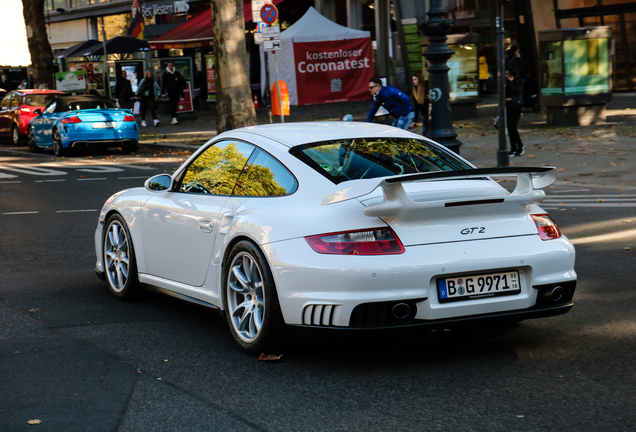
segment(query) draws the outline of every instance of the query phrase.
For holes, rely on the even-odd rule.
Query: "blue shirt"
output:
[[[396,119],[408,115],[413,109],[410,103],[410,100],[408,96],[397,88],[390,86],[382,86],[380,91],[375,96],[374,102],[368,114],[366,121],[371,122],[374,116],[381,105]]]

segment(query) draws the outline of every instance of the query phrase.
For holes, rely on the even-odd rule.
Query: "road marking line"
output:
[[[10,184],[21,183],[21,181],[0,181],[0,183],[5,184]]]
[[[89,212],[96,212],[99,210],[95,209],[87,209],[85,210],[64,210],[56,211],[56,213],[72,213]]]
[[[85,181],[102,180],[107,180],[107,178],[79,178],[81,179],[77,179],[77,181]]]
[[[27,211],[25,212],[6,212],[1,214],[6,215],[15,215],[32,214],[36,214],[40,212],[36,211]]]
[[[56,179],[52,180],[38,180],[34,181],[37,183],[44,182],[63,182],[67,180],[65,179]]]
[[[636,228],[631,230],[627,230],[608,234],[580,238],[570,239],[573,245],[582,244],[600,242],[610,241],[615,240],[624,240],[630,237],[636,236]]]
[[[119,177],[119,179],[147,179],[150,177],[146,176],[139,176],[135,177]]]

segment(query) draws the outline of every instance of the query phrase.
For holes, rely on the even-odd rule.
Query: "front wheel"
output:
[[[20,145],[21,143],[21,138],[19,134],[19,130],[17,126],[14,124],[12,127],[12,132],[11,137],[12,135],[12,141],[14,145]]]
[[[54,129],[52,134],[53,148],[54,153],[57,157],[61,157],[66,155],[67,151],[63,146],[59,132],[57,129]]]
[[[39,153],[43,151],[43,149],[42,148],[37,146],[34,135],[33,128],[29,126],[28,133],[28,146],[30,151],[34,153]]]
[[[140,290],[135,255],[132,240],[129,231],[125,222],[121,216],[114,214],[108,220],[103,239],[103,261],[106,280],[113,295],[119,299],[129,299],[137,296]]]
[[[225,266],[224,288],[225,316],[234,339],[245,352],[255,354],[269,350],[281,348],[285,337],[286,331],[280,308],[276,289],[271,272],[262,252],[252,243],[248,241],[241,241],[232,248]]]

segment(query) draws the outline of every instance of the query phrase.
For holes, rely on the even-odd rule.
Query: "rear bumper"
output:
[[[564,314],[571,310],[574,304],[569,302],[555,306],[547,306],[539,305],[523,310],[511,311],[485,314],[474,316],[467,316],[450,318],[435,320],[414,320],[407,324],[385,325],[361,327],[331,327],[316,325],[306,325],[290,326],[291,328],[311,332],[327,332],[340,331],[348,333],[362,333],[382,331],[395,331],[413,329],[424,329],[428,330],[451,329],[471,328],[475,326],[485,326],[499,324],[508,324],[529,319],[552,317]]]

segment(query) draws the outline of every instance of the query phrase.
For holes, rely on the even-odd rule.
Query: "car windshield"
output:
[[[449,151],[438,147],[423,140],[402,138],[355,138],[357,139],[329,141],[298,146],[291,149],[291,153],[336,184],[344,181],[436,171],[449,171],[471,169],[470,165],[457,158]]]
[[[55,110],[59,112],[66,111],[80,110],[97,109],[102,109],[115,108],[115,104],[111,101],[107,100],[85,100],[83,101],[75,101],[64,103],[63,101],[61,105],[62,106]]]
[[[25,96],[25,105],[34,106],[46,106],[51,100],[57,96],[56,94],[31,94]]]

